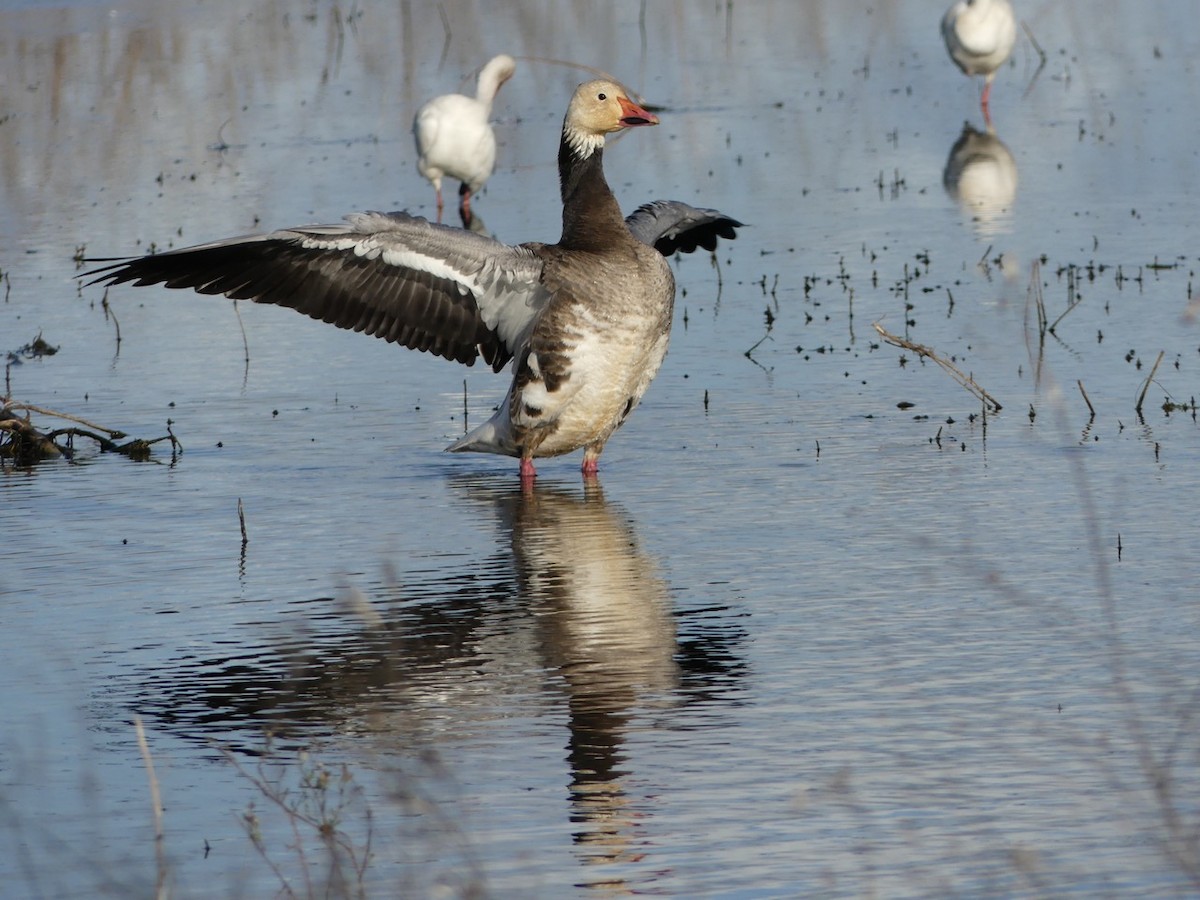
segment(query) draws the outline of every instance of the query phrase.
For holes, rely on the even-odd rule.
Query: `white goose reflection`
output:
[[[1018,187],[1018,170],[1012,153],[991,127],[983,131],[976,130],[970,123],[965,123],[962,131],[952,148],[943,173],[943,183],[947,192],[971,218],[972,225],[978,234],[985,237],[1008,232],[1011,228],[1012,210]]]

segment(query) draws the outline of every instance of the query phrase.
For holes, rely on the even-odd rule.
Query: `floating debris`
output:
[[[7,460],[18,466],[26,467],[49,460],[62,458],[73,459],[75,454],[74,441],[76,437],[88,438],[98,444],[101,452],[114,452],[138,461],[150,460],[152,445],[164,441],[171,442],[173,456],[184,449],[171,430],[172,421],[168,419],[166,435],[151,439],[134,438],[123,443],[116,442],[127,436],[124,432],[103,427],[72,415],[14,401],[10,398],[0,398],[0,460]],[[31,413],[57,418],[76,423],[76,425],[45,432],[33,424]]]
[[[7,355],[8,362],[12,364],[19,364],[26,360],[38,359],[56,354],[60,348],[52,345],[44,339],[40,331],[33,340],[14,351],[10,351]]]

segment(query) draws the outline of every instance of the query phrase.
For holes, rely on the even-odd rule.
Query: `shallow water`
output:
[[[954,158],[965,120],[982,130],[977,89],[948,62],[936,31],[942,4],[779,3],[603,5],[547,0],[497,18],[491,4],[447,2],[448,40],[436,4],[218,3],[183,9],[147,3],[8,4],[0,13],[0,351],[43,337],[60,352],[9,367],[13,397],[149,438],[174,430],[184,452],[159,443],[146,464],[81,447],[77,460],[0,471],[0,679],[6,729],[0,744],[1,877],[17,897],[149,894],[157,877],[150,791],[132,720],[142,720],[164,806],[164,862],[176,896],[263,895],[280,887],[241,823],[252,802],[268,856],[300,894],[325,858],[311,833],[302,858],[287,819],[254,782],[260,769],[294,805],[334,795],[299,786],[321,764],[353,776],[341,824],[356,849],[372,843],[365,879],[374,895],[925,896],[1189,895],[1195,843],[1175,857],[1156,779],[1183,829],[1196,829],[1196,421],[1190,409],[1200,360],[1192,296],[1198,163],[1187,123],[1200,93],[1188,3],[1045,3],[1020,9],[1048,62],[1024,39],[992,91],[996,133]],[[718,208],[749,223],[734,243],[674,262],[680,288],[671,354],[642,406],[606,449],[598,486],[580,481],[577,456],[542,462],[535,492],[520,493],[512,460],[440,452],[470,422],[489,414],[504,381],[270,309],[154,289],[99,290],[78,288],[74,255],[113,256],[383,207],[432,211],[432,191],[415,171],[408,127],[414,108],[499,51],[603,67],[662,107],[662,126],[625,136],[605,155],[610,179],[625,208],[662,196]],[[501,164],[475,207],[498,238],[514,241],[557,237],[554,141],[577,70],[526,59],[496,102]],[[934,363],[881,340],[874,324],[955,362],[1004,407],[994,415]],[[1039,334],[1034,280],[1055,331]],[[1140,417],[1134,405],[1161,352]]]

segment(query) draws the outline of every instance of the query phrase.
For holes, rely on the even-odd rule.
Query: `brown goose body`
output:
[[[594,473],[605,442],[638,404],[665,358],[673,310],[674,279],[663,254],[714,247],[717,237],[732,238],[740,223],[718,212],[671,201],[654,201],[624,220],[602,171],[604,135],[631,126],[656,124],[658,119],[636,104],[614,83],[598,80],[578,87],[565,116],[559,154],[564,231],[558,244],[507,245],[481,235],[400,213],[349,215],[345,224],[303,227],[221,241],[120,262],[92,272],[92,283],[160,284],[291,307],[314,318],[469,364],[481,356],[497,371],[513,358],[513,378],[506,398],[491,419],[446,449],[504,454],[520,458],[522,477],[534,476],[532,460],[584,449],[583,472]]]
[[[603,141],[594,136],[632,124],[654,124],[658,120],[630,102],[611,85],[595,81],[577,91],[565,118],[559,151],[560,182],[563,204],[563,232],[556,246],[528,245],[543,263],[542,283],[551,296],[517,362],[507,401],[488,422],[448,448],[452,450],[492,450],[527,459],[563,454],[584,447],[584,471],[594,472],[605,442],[637,405],[666,357],[675,290],[673,275],[662,255],[632,235],[602,172]],[[523,462],[523,471],[530,474],[533,467]]]

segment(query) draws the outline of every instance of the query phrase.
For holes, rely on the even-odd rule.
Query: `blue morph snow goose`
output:
[[[676,287],[664,254],[714,247],[718,238],[732,239],[741,223],[719,212],[670,201],[650,202],[624,220],[601,167],[606,135],[631,127],[657,124],[658,118],[630,99],[619,84],[602,80],[581,84],[572,97],[563,124],[558,157],[563,212],[561,238],[557,244],[528,243],[511,246],[482,235],[401,213],[353,213],[341,224],[290,228],[263,235],[239,237],[119,262],[87,273],[95,284],[157,284],[290,307],[308,316],[467,364],[481,357],[497,371],[513,359],[513,378],[506,398],[491,418],[446,449],[504,454],[519,458],[522,479],[534,477],[533,459],[584,450],[582,472],[594,475],[606,441],[636,407],[665,359]]]
[[[992,81],[996,72],[1011,55],[1017,36],[1017,22],[1010,0],[957,0],[945,14],[940,28],[947,50],[955,64],[968,76],[983,75],[986,83],[981,96],[981,108],[986,122],[990,124],[989,100]]]
[[[481,189],[494,170],[496,158],[496,139],[489,119],[493,101],[501,86],[515,73],[515,61],[509,55],[497,55],[480,70],[475,98],[456,93],[438,96],[428,101],[418,110],[412,125],[418,154],[418,171],[433,184],[436,194],[437,222],[441,222],[443,207],[441,185],[443,176],[460,180],[460,214],[465,227],[471,223],[470,197]]]

